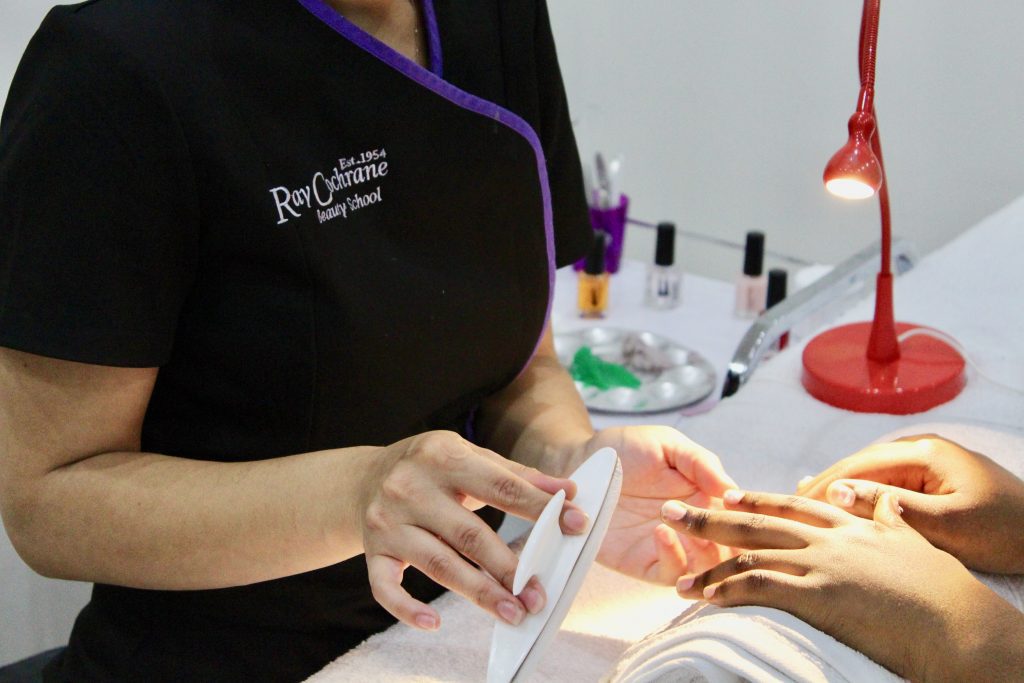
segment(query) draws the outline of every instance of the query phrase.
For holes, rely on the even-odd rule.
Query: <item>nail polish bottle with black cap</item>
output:
[[[681,275],[674,265],[674,253],[676,228],[673,222],[662,222],[657,225],[656,247],[654,263],[648,267],[645,304],[656,309],[668,309],[677,306],[680,301]]]
[[[588,318],[603,318],[608,302],[609,275],[606,271],[606,252],[608,240],[608,236],[606,232],[597,229],[594,233],[592,245],[585,259],[583,270],[579,272],[578,289],[578,305],[581,317]]]
[[[760,315],[766,308],[767,280],[763,272],[765,235],[761,231],[749,231],[746,236],[746,240],[743,271],[737,282],[736,291],[735,313],[738,318],[754,318]]]
[[[782,302],[787,296],[787,270],[779,268],[775,268],[770,270],[768,274],[767,297],[767,309],[771,309],[774,306]],[[782,334],[772,345],[770,352],[777,352],[785,349],[788,344],[789,332],[787,331]]]

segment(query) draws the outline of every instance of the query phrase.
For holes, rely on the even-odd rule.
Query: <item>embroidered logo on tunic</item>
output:
[[[382,201],[381,184],[371,188],[367,184],[388,174],[387,152],[384,148],[366,150],[358,156],[340,158],[335,166],[328,172],[317,171],[313,175],[309,184],[295,188],[280,186],[269,189],[275,203],[279,225],[286,223],[293,218],[299,218],[309,211],[315,211],[320,224],[339,217],[347,218],[354,212]]]

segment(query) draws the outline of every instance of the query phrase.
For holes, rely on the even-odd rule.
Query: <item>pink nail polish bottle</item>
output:
[[[743,271],[736,284],[736,295],[735,316],[742,318],[754,318],[758,316],[766,309],[767,279],[763,272],[765,234],[759,231],[749,231],[746,236],[746,240]]]

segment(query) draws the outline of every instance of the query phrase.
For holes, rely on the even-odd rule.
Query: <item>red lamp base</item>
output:
[[[870,321],[837,327],[818,335],[804,349],[802,382],[806,390],[817,399],[834,406],[857,412],[905,414],[921,412],[953,399],[965,387],[964,359],[952,346],[933,337],[922,335],[912,336],[900,343],[900,359],[885,363],[868,360],[866,353],[871,327]],[[896,323],[896,335],[921,326],[905,323]]]

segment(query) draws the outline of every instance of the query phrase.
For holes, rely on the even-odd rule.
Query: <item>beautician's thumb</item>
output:
[[[900,505],[898,497],[890,492],[884,492],[878,499],[875,506],[873,518],[875,522],[894,528],[902,527],[907,525],[902,516],[903,509]]]

